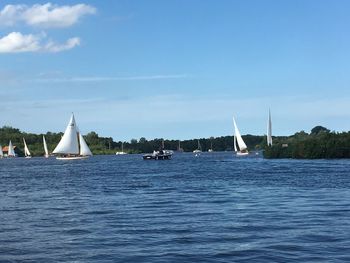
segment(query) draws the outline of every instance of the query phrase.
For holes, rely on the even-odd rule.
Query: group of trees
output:
[[[326,128],[321,126],[315,126],[309,134],[303,131],[294,134],[294,135],[287,137],[278,137],[274,138],[274,143],[272,147],[266,147],[264,153],[264,158],[284,158],[307,159],[334,158],[350,158],[350,132],[342,132],[340,133],[332,132]]]
[[[350,132],[345,132],[339,133],[333,132],[321,126],[317,126],[308,133],[302,131],[288,137],[284,136],[273,137],[273,147],[266,147],[266,136],[246,135],[242,136],[247,145],[250,150],[264,150],[264,158],[305,158],[309,159],[324,158],[350,158]],[[139,139],[133,139],[129,142],[115,141],[110,137],[101,137],[95,132],[91,132],[84,136],[93,154],[115,154],[116,151],[121,151],[123,142],[124,151],[131,153],[147,153],[160,148],[164,142],[164,149],[174,150],[178,150],[179,140],[165,140],[160,138],[149,140],[143,137]],[[19,156],[23,156],[23,139],[24,137],[33,156],[40,156],[44,155],[43,143],[42,136],[45,135],[46,141],[50,152],[52,152],[60,140],[63,133],[55,133],[49,132],[42,134],[25,133],[15,128],[5,126],[0,129],[0,145],[5,146],[11,140]],[[184,140],[180,141],[180,145],[183,151],[187,152],[191,152],[198,147],[198,140],[199,140],[202,151],[206,151],[212,147],[214,151],[233,151],[233,136],[218,137]]]
[[[168,140],[160,138],[149,140],[143,137],[139,139],[133,139],[129,142],[115,141],[110,137],[100,137],[97,133],[93,131],[84,136],[84,137],[93,154],[115,154],[116,151],[121,151],[122,145],[123,144],[124,151],[131,153],[144,153],[151,152],[160,148],[164,142],[165,149],[174,150],[178,150],[179,140]],[[50,152],[52,152],[60,140],[63,133],[56,133],[48,132],[45,134],[36,134],[23,132],[18,129],[7,126],[0,128],[0,144],[3,146],[8,145],[9,139],[17,147],[16,152],[22,157],[24,148],[23,141],[24,137],[33,156],[40,156],[44,155],[43,142],[42,136],[44,135]],[[198,139],[203,152],[206,151],[212,147],[214,151],[233,151],[233,136],[221,136],[223,137],[218,137],[184,140],[180,141],[181,148],[186,152],[190,152],[198,148]],[[261,146],[264,140],[264,136],[245,135],[243,138],[249,148],[253,149],[257,148],[261,150]]]

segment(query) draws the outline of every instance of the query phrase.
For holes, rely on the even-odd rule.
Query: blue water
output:
[[[261,158],[235,158],[229,153],[212,153],[195,157],[191,154],[179,154],[169,161],[143,161],[140,155],[114,156],[96,156],[88,160],[67,162],[41,158],[0,160],[0,262],[224,262],[350,262],[350,160],[265,160]]]

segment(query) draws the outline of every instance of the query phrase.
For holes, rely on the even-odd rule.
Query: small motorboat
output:
[[[146,160],[170,160],[172,158],[173,152],[174,151],[166,150],[162,150],[158,151],[153,151],[153,153],[145,154],[143,155],[143,159]]]

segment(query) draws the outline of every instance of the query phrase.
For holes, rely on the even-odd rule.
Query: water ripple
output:
[[[79,162],[62,162],[52,159],[37,158],[0,160],[0,262],[69,262],[350,262],[350,193],[349,160],[265,160],[258,158],[234,158],[231,153],[202,154],[198,159],[191,154],[177,154],[171,162],[143,161],[140,155],[118,156],[99,156]]]

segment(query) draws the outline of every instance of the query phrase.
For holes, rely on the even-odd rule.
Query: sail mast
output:
[[[4,157],[3,156],[3,150],[1,144],[0,146],[0,158]]]
[[[234,134],[234,151],[237,152],[237,143],[236,140],[237,142],[236,137]]]
[[[43,137],[43,142],[45,154],[45,157],[48,157],[49,155],[47,145],[44,134]]]
[[[271,113],[269,108],[268,122],[267,131],[267,144],[268,146],[272,146],[272,128]]]

